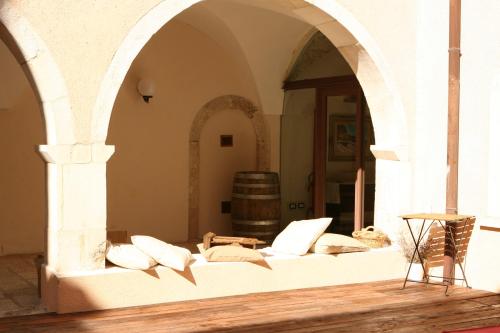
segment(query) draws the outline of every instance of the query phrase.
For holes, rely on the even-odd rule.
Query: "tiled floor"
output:
[[[38,254],[24,254],[22,255],[16,255],[0,256],[0,317],[16,316],[46,312],[40,304],[40,300],[38,296],[37,277],[37,273],[34,261]]]

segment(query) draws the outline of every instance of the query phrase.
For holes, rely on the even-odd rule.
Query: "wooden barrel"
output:
[[[279,232],[280,228],[280,192],[279,177],[277,173],[271,172],[247,171],[245,172],[237,172],[234,177],[231,210],[233,235],[243,237],[249,237],[256,238],[271,243]]]

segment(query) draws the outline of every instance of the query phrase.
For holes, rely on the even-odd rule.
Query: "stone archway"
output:
[[[0,36],[12,53],[24,71],[26,76],[32,87],[41,106],[45,121],[47,141],[47,145],[66,144],[72,144],[76,143],[74,132],[74,123],[67,90],[63,77],[49,50],[43,41],[33,29],[28,21],[8,2],[3,2],[0,6]]]
[[[362,24],[346,9],[334,0],[323,1],[303,0],[288,0],[275,3],[283,7],[283,11],[300,18],[322,32],[338,49],[352,68],[364,90],[370,109],[373,113],[373,119],[377,143],[386,150],[403,150],[408,146],[406,115],[393,77],[383,56],[376,43]],[[104,77],[92,113],[92,138],[94,142],[105,142],[107,135],[113,105],[124,78],[133,61],[152,36],[174,17],[191,6],[206,0],[184,0],[175,2],[163,1],[154,7],[140,19],[130,31],[117,50]]]
[[[410,185],[411,177],[408,171],[409,119],[403,106],[402,100],[392,71],[377,43],[368,30],[349,10],[336,0],[278,0],[252,4],[264,6],[269,3],[270,10],[300,19],[323,33],[338,49],[352,69],[363,89],[372,117],[376,146],[371,147],[377,160],[377,192],[375,202],[375,219],[379,221],[379,226],[391,228],[395,218],[400,212],[394,203],[400,201],[402,206],[406,206],[410,199],[410,186],[398,186],[402,183]],[[113,105],[121,85],[133,61],[151,37],[173,18],[193,5],[209,0],[180,0],[178,1],[162,1],[145,13],[130,30],[117,49],[103,78],[91,115],[91,141],[102,144],[106,141]],[[404,162],[393,163],[385,160]]]
[[[83,221],[91,221],[97,225],[106,217],[96,212],[104,211],[105,200],[100,200],[99,196],[91,195],[95,200],[86,201],[82,199],[89,189],[101,194],[100,184],[105,185],[105,177],[101,178],[103,183],[94,182],[87,188],[80,186],[79,180],[87,178],[105,170],[105,162],[113,152],[113,148],[100,143],[86,144],[78,144],[75,133],[75,123],[66,83],[50,50],[28,21],[12,2],[2,1],[0,5],[0,37],[5,43],[23,70],[34,92],[43,114],[47,144],[39,146],[39,150],[47,165],[47,202],[48,210],[45,249],[46,254],[45,265],[58,272],[79,269],[91,269],[104,267],[104,257],[95,255],[99,250],[99,245],[105,237],[105,228],[89,228]],[[88,203],[87,207],[80,206],[84,201]],[[75,245],[68,248],[70,243]]]
[[[244,97],[232,95],[224,95],[213,99],[204,105],[198,112],[193,120],[189,137],[189,192],[188,215],[188,239],[193,240],[198,239],[199,221],[200,176],[200,137],[203,127],[210,118],[220,111],[227,110],[241,111],[249,118],[255,131],[256,139],[256,164],[258,170],[269,170],[270,164],[270,154],[266,128],[262,113],[253,103]]]

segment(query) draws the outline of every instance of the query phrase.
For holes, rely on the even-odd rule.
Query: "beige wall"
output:
[[[199,237],[210,231],[220,235],[231,235],[231,214],[221,214],[221,201],[231,201],[233,178],[235,172],[256,170],[256,136],[251,122],[245,114],[236,110],[226,110],[217,113],[207,121],[202,131],[200,139],[200,184],[199,217]],[[220,135],[233,135],[233,147],[220,147]]]
[[[43,160],[36,152],[36,145],[45,143],[42,114],[33,92],[21,68],[5,45],[0,40],[0,150],[2,154],[0,166],[0,255],[16,253],[24,253],[43,252],[44,246],[44,235],[46,224],[46,199],[45,168]]]
[[[127,230],[130,234],[139,233],[147,234],[169,241],[185,241],[187,237],[188,193],[188,161],[189,135],[193,119],[204,104],[216,97],[227,94],[241,95],[255,101],[255,91],[252,86],[252,78],[247,76],[244,68],[237,66],[224,48],[199,31],[182,22],[170,22],[158,33],[143,50],[135,61],[122,86],[114,108],[108,143],[116,145],[116,152],[108,164],[108,229]],[[207,133],[203,132],[201,163],[206,163],[205,154],[212,155],[203,149],[205,137],[215,136],[218,131],[231,127],[225,117],[240,124],[234,127],[244,137],[248,136],[249,121],[242,120],[243,114],[223,114],[215,118],[222,121],[220,125],[208,123],[209,129]],[[142,77],[152,78],[156,85],[156,94],[148,105],[143,102],[136,90],[136,83]],[[228,200],[225,191],[212,198],[217,205],[205,204],[204,208],[214,214],[202,220],[203,230],[207,229],[209,217],[217,218],[221,200]],[[245,165],[231,158],[233,165],[226,166],[228,173]],[[218,170],[204,168],[202,164],[202,181]],[[254,157],[249,159],[255,161],[255,142],[254,138]],[[218,167],[212,164],[209,168]]]

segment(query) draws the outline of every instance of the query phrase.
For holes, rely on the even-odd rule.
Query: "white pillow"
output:
[[[312,245],[326,229],[331,222],[332,218],[320,218],[316,219],[297,221],[293,221],[277,236],[272,245],[273,252],[298,255],[305,255]]]
[[[180,271],[184,271],[184,269],[192,259],[192,253],[187,249],[172,245],[150,236],[135,235],[131,237],[132,243],[139,249],[150,256],[160,264]]]
[[[144,270],[148,269],[157,264],[155,260],[151,257],[140,250],[131,244],[113,244],[109,243],[107,248],[106,255],[106,259],[118,266],[131,269],[137,269]]]

